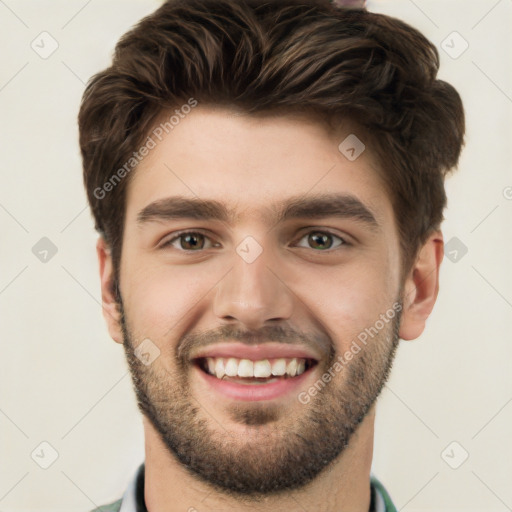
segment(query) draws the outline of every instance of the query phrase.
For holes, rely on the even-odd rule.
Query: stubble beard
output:
[[[192,397],[190,390],[189,377],[192,369],[176,360],[171,371],[157,361],[146,367],[135,355],[133,337],[120,300],[121,321],[123,330],[123,344],[137,399],[138,408],[154,427],[169,452],[191,475],[226,495],[248,502],[302,488],[315,479],[342,455],[354,433],[373,405],[388,378],[399,341],[400,310],[379,333],[369,340],[353,358],[305,404],[295,403],[291,414],[271,403],[239,403],[222,412],[213,403],[203,404],[200,397]],[[329,355],[317,368],[319,377],[332,368],[339,355],[332,348]],[[231,432],[224,426],[225,414],[244,429]]]

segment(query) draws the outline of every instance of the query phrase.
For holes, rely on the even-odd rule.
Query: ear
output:
[[[102,311],[111,337],[118,343],[123,344],[123,337],[121,325],[121,314],[116,301],[113,287],[114,281],[113,265],[110,248],[104,238],[100,237],[97,242],[96,246],[100,272],[102,303]]]
[[[415,261],[404,283],[403,309],[399,333],[400,338],[407,340],[413,340],[420,336],[424,330],[426,321],[434,306],[439,290],[439,272],[441,263],[444,256],[444,244],[442,232],[438,230],[431,234],[419,251]]]

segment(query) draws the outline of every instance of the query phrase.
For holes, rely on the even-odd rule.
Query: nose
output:
[[[224,321],[237,322],[244,325],[248,329],[259,329],[270,322],[289,320],[292,314],[294,301],[297,299],[289,287],[283,268],[279,266],[278,260],[271,251],[264,248],[262,252],[254,261],[250,262],[235,252],[232,259],[232,268],[217,285],[213,308],[215,316]]]

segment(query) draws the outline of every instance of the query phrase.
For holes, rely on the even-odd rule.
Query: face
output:
[[[351,131],[333,136],[313,121],[291,117],[257,118],[199,106],[150,152],[137,169],[128,188],[119,286],[122,299],[120,322],[110,323],[112,336],[124,345],[141,410],[155,428],[170,453],[197,478],[233,495],[267,495],[305,486],[341,455],[377,397],[387,377],[398,341],[403,292],[400,280],[399,243],[391,203],[378,176],[369,146],[354,162],[346,158],[337,147]]]

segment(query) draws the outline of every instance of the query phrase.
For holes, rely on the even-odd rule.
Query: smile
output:
[[[194,366],[201,380],[215,393],[220,395],[224,398],[245,401],[272,400],[292,394],[294,390],[296,395],[305,385],[305,380],[308,379],[317,363],[315,359],[295,357],[289,358],[272,358],[253,360],[245,358],[225,357],[201,357],[194,360]]]
[[[286,358],[266,359],[254,361],[247,359],[216,357],[198,358],[197,363],[203,371],[219,379],[227,377],[236,377],[240,380],[266,381],[273,377],[283,377],[287,378],[301,375],[309,368],[315,364],[314,360],[303,358]]]

